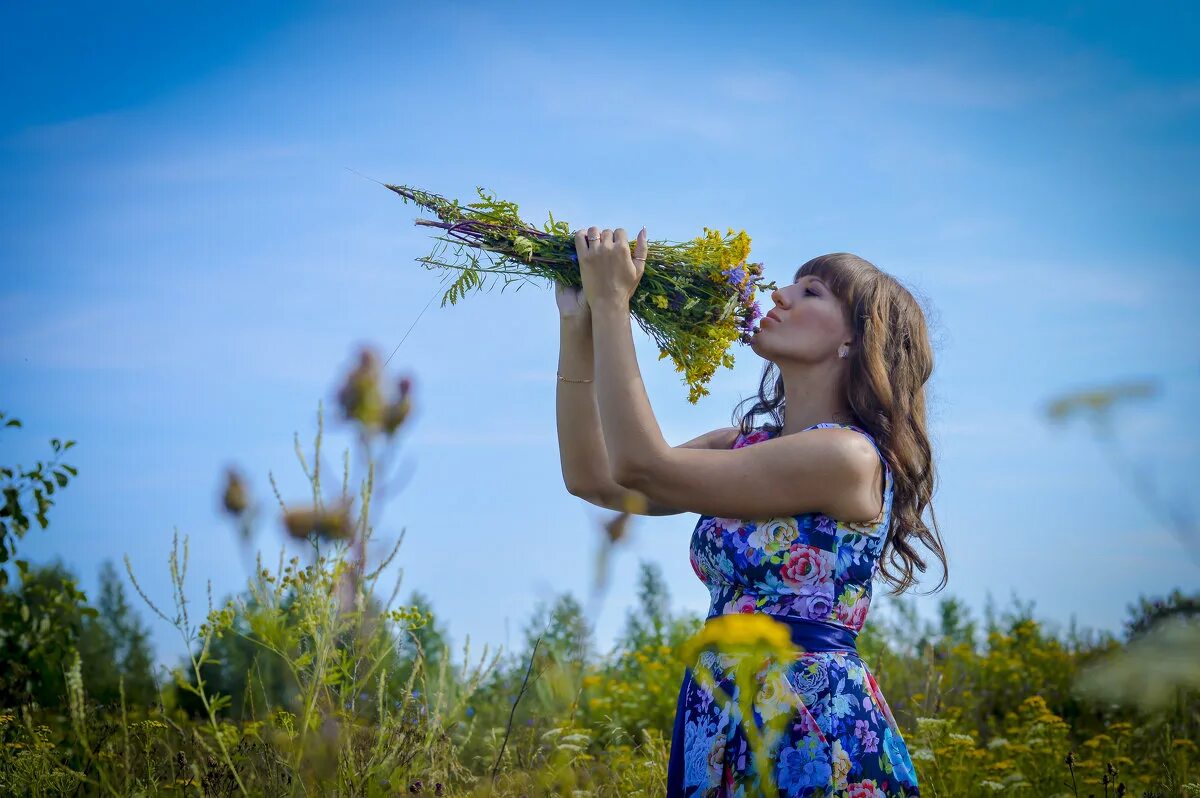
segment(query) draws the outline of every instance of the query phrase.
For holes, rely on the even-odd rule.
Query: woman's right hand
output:
[[[591,316],[590,307],[584,294],[582,287],[568,286],[555,282],[555,296],[561,319],[586,326],[590,329],[591,323]]]

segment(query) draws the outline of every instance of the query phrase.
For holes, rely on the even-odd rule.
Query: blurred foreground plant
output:
[[[756,700],[763,696],[787,696],[791,692],[782,688],[781,681],[786,679],[785,672],[801,651],[793,642],[788,627],[763,613],[734,613],[709,618],[698,632],[684,644],[680,654],[682,661],[691,668],[698,684],[727,705],[736,705],[741,725],[757,764],[756,771],[762,793],[772,798],[778,795],[778,786],[774,783],[771,754],[791,717],[784,700],[765,700],[757,708],[767,731],[762,731],[756,721]],[[723,685],[733,671],[733,696]]]
[[[189,648],[189,670],[175,670],[176,687],[197,698],[207,719],[202,748],[223,763],[240,792],[248,791],[234,749],[249,736],[278,750],[291,793],[368,793],[382,784],[406,784],[418,776],[430,785],[471,778],[452,755],[449,734],[474,690],[489,671],[486,648],[477,668],[464,661],[461,680],[442,679],[441,689],[432,692],[417,634],[432,618],[415,606],[392,607],[399,588],[399,577],[387,601],[377,599],[378,583],[398,552],[404,535],[377,564],[367,564],[376,458],[370,446],[382,436],[387,444],[409,413],[411,380],[403,378],[398,399],[389,403],[382,395],[377,353],[365,348],[338,394],[345,420],[356,426],[367,464],[357,515],[348,493],[348,454],[342,494],[332,509],[326,506],[320,486],[320,444],[324,428],[319,408],[315,463],[310,478],[314,499],[310,506],[287,507],[280,501],[282,526],[290,538],[307,542],[308,563],[281,553],[275,570],[267,569],[258,555],[245,595],[214,608],[210,594],[207,619],[193,625],[184,588],[189,544],[176,536],[169,563],[174,593],[174,613],[163,612],[137,582],[127,557],[126,565],[137,591],[155,613],[176,628]],[[210,690],[204,674],[216,663],[213,646],[227,636],[240,638],[283,665],[289,683],[281,701],[261,717],[238,724],[228,716],[233,697]],[[236,519],[255,516],[252,494],[237,470],[230,468],[222,494],[222,508]],[[394,681],[401,670],[401,651],[415,644],[419,652],[403,684]],[[258,684],[259,695],[270,695],[265,684]]]

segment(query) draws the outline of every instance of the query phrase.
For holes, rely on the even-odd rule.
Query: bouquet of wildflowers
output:
[[[727,351],[734,341],[749,342],[761,312],[754,298],[757,289],[773,289],[777,286],[762,280],[762,263],[749,263],[750,237],[729,229],[726,236],[705,226],[703,235],[685,243],[647,242],[647,255],[642,277],[630,302],[631,314],[641,328],[657,342],[661,359],[670,356],[689,387],[689,401],[694,404],[709,391],[705,386],[719,366],[732,367],[735,358]],[[439,228],[445,232],[438,240],[458,246],[452,263],[440,260],[437,246],[431,256],[417,259],[428,268],[448,268],[462,271],[443,296],[442,305],[453,304],[469,289],[481,287],[489,274],[500,274],[506,283],[538,277],[576,288],[582,285],[573,235],[567,222],[550,218],[540,231],[520,219],[516,204],[500,200],[477,187],[481,201],[465,205],[413,187],[384,184],[406,202],[410,200],[435,214],[439,220],[417,219],[416,224]],[[485,253],[488,262],[481,264],[480,253]]]

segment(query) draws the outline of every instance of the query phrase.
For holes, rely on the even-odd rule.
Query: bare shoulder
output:
[[[831,493],[829,514],[839,519],[863,523],[878,522],[882,513],[884,481],[883,465],[873,444],[860,432],[846,428],[828,427],[805,431],[805,434],[821,436],[825,445],[824,451],[834,454],[848,466],[855,477],[850,483],[840,486]]]

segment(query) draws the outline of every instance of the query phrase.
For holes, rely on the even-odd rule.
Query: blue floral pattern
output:
[[[756,612],[835,623],[857,633],[864,624],[872,593],[872,583],[891,518],[893,483],[890,469],[883,455],[885,478],[882,513],[871,523],[843,522],[821,513],[753,520],[700,517],[691,537],[690,556],[695,573],[711,592],[710,616],[743,612]],[[783,712],[791,717],[768,757],[780,796],[844,796],[848,798],[878,798],[919,795],[916,772],[892,713],[867,665],[854,652],[814,651],[801,653],[794,661],[772,664],[760,670],[753,720],[759,726]],[[683,750],[670,752],[673,762],[681,760],[682,784],[670,784],[671,794],[709,798],[745,798],[762,793],[758,767],[742,729],[733,674],[734,655],[705,651],[699,657],[735,703],[719,700],[694,680],[685,679],[679,702]],[[776,434],[761,428],[748,435],[738,435],[732,449],[760,442]],[[878,452],[873,436],[856,426],[825,421],[805,429],[842,426],[866,435]]]

